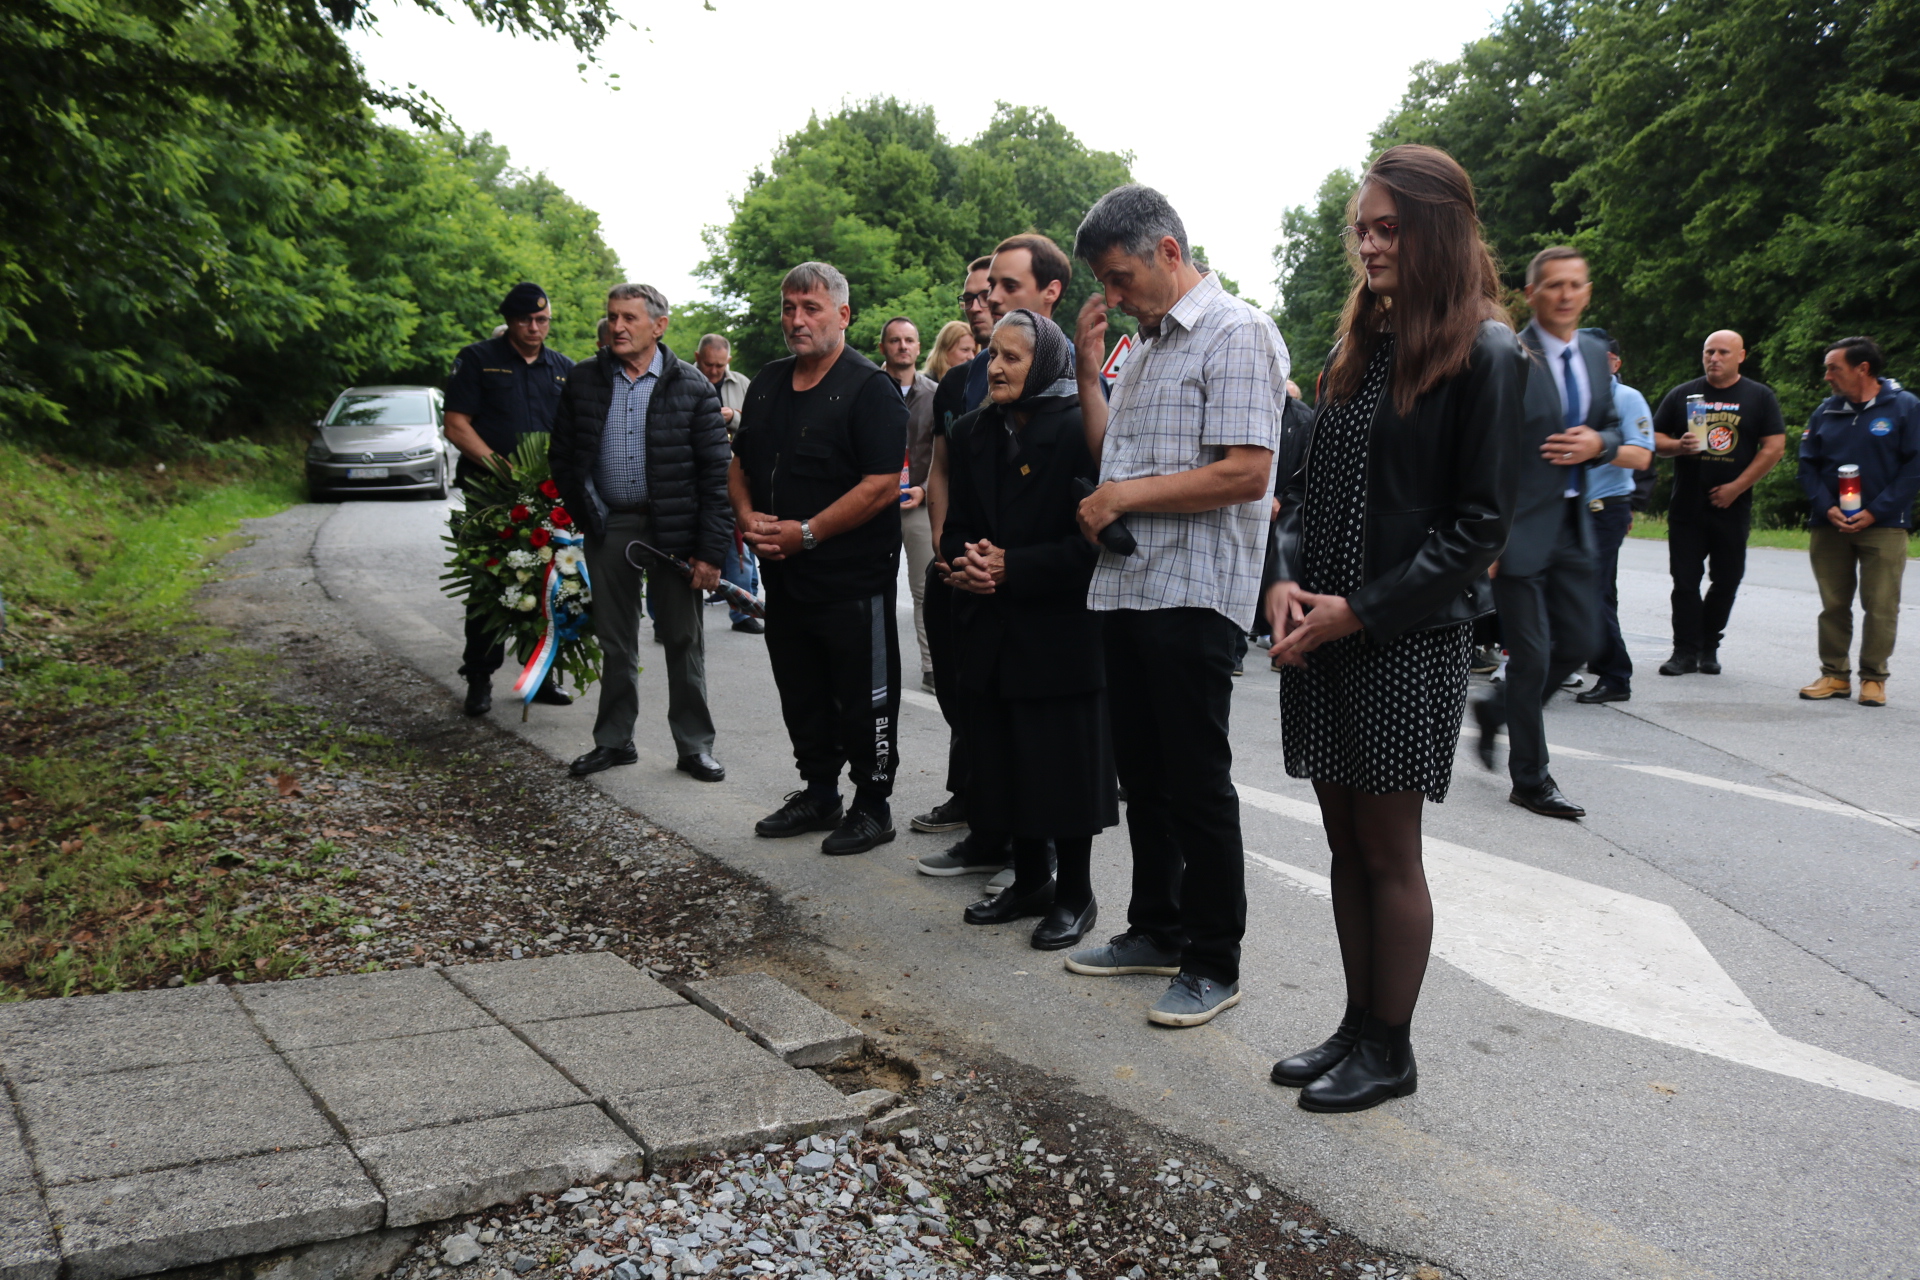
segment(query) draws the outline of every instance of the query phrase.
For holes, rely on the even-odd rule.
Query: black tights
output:
[[[1078,912],[1092,900],[1090,874],[1091,836],[1053,838],[1052,843],[1057,866],[1055,902]],[[1013,837],[1012,844],[1016,883],[1006,891],[1025,896],[1043,886],[1050,873],[1048,846],[1050,841],[1044,837]]]
[[[1333,783],[1314,781],[1332,856],[1331,874],[1333,905],[1350,1008],[1369,1010],[1376,1019],[1394,1027],[1411,1021],[1430,952],[1433,912],[1422,863],[1421,820],[1424,795],[1415,789],[1377,796]]]

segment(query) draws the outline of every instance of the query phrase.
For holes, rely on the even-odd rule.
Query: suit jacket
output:
[[[970,693],[1015,698],[1040,698],[1083,693],[1105,688],[1098,617],[1086,608],[1087,589],[1099,551],[1078,531],[1076,477],[1097,483],[1098,467],[1087,450],[1077,396],[1044,401],[1019,434],[1018,467],[1002,462],[1008,441],[1001,409],[990,403],[959,420],[953,433],[948,512],[940,552],[948,560],[964,554],[965,544],[985,538],[1005,550],[1006,577],[992,596],[954,590],[954,626],[960,658],[959,685]]]
[[[1507,548],[1500,560],[1500,573],[1526,577],[1543,571],[1553,550],[1566,509],[1565,491],[1569,484],[1584,495],[1586,470],[1553,465],[1541,457],[1540,448],[1549,436],[1564,429],[1565,417],[1560,390],[1561,370],[1547,367],[1541,331],[1530,322],[1519,336],[1535,368],[1528,379],[1523,437],[1516,465],[1518,488]],[[1621,426],[1612,395],[1612,380],[1605,346],[1586,333],[1575,333],[1575,348],[1587,368],[1591,399],[1584,422],[1603,437],[1603,450],[1587,467],[1610,465],[1622,442]],[[1584,497],[1573,499],[1581,545],[1591,553],[1594,542]]]

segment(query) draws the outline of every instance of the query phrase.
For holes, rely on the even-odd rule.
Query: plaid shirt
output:
[[[1160,324],[1160,332],[1135,349],[1113,388],[1100,477],[1103,483],[1194,470],[1221,460],[1230,445],[1278,450],[1289,360],[1285,345],[1269,316],[1226,293],[1210,273],[1177,302]],[[1123,519],[1139,545],[1134,555],[1123,558],[1102,549],[1089,587],[1088,608],[1097,611],[1199,607],[1215,610],[1247,629],[1253,625],[1268,533],[1273,479],[1270,469],[1266,495],[1259,500],[1193,514],[1128,513]]]
[[[657,345],[648,370],[638,378],[631,377],[624,363],[615,360],[612,399],[602,437],[600,455],[593,479],[598,492],[611,509],[630,511],[646,508],[649,498],[646,464],[646,425],[650,398],[665,367],[661,350]]]

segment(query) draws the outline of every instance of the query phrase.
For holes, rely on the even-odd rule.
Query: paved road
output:
[[[1022,930],[967,929],[958,916],[979,883],[918,877],[912,860],[943,841],[906,832],[904,818],[939,800],[945,731],[930,697],[909,692],[902,715],[899,841],[861,859],[822,859],[810,841],[757,841],[750,826],[796,784],[760,639],[733,634],[709,611],[709,677],[728,783],[709,787],[674,772],[659,670],[644,678],[639,767],[600,775],[596,783],[807,907],[838,963],[915,1026],[982,1041],[1222,1149],[1382,1244],[1438,1258],[1470,1277],[1920,1277],[1920,972],[1915,926],[1920,920],[1920,687],[1895,680],[1889,709],[1799,702],[1793,691],[1813,676],[1814,587],[1800,553],[1754,551],[1721,676],[1664,679],[1665,546],[1634,541],[1623,558],[1624,625],[1642,674],[1632,703],[1592,708],[1557,702],[1547,716],[1558,781],[1591,815],[1579,825],[1538,818],[1506,803],[1507,784],[1462,753],[1451,800],[1428,811],[1429,867],[1440,908],[1436,952],[1414,1031],[1424,1077],[1419,1095],[1356,1117],[1311,1117],[1264,1077],[1275,1056],[1314,1042],[1338,1020],[1342,997],[1324,881],[1327,860],[1307,786],[1285,776],[1273,674],[1253,668],[1237,688],[1234,734],[1250,867],[1244,1005],[1205,1029],[1168,1033],[1143,1021],[1158,979],[1081,979],[1024,946]],[[376,642],[457,689],[459,610],[436,592],[443,503],[370,501],[343,505],[319,523],[311,554],[319,582]],[[564,759],[588,747],[592,700],[571,710],[495,711],[495,718]],[[1125,917],[1125,838],[1111,831],[1096,844],[1096,886],[1114,931]]]

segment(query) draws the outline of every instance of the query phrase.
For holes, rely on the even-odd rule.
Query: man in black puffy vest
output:
[[[909,413],[883,369],[846,346],[843,334],[851,318],[847,279],[829,264],[808,261],[790,270],[782,284],[782,334],[793,356],[769,363],[749,386],[728,481],[734,516],[760,560],[767,596],[766,643],[797,765],[806,786],[755,828],[770,838],[831,829],[821,848],[829,856],[864,852],[895,837],[888,803],[896,770],[900,666],[894,599],[901,545],[898,485]],[[837,779],[844,764],[856,791],[844,814]]]
[[[591,614],[605,662],[592,750],[571,762],[577,777],[638,760],[632,737],[638,709],[637,683],[642,574],[627,558],[628,544],[636,540],[691,563],[692,581],[643,555],[647,595],[666,654],[670,723],[679,769],[706,783],[724,780],[724,770],[712,754],[715,732],[706,697],[702,603],[705,591],[715,588],[734,527],[727,497],[728,440],[716,390],[694,365],[679,359],[659,341],[669,322],[668,301],[650,285],[622,284],[610,291],[607,307],[608,345],[572,370],[552,427],[549,461],[565,507],[581,526],[593,594]]]

